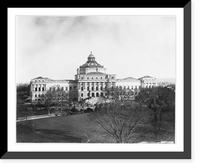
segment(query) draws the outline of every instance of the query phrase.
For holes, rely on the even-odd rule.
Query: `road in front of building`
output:
[[[16,122],[18,122],[30,120],[40,119],[44,118],[55,117],[55,115],[36,115],[38,116],[34,116],[22,117],[18,118]]]

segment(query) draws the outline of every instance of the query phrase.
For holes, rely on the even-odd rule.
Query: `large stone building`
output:
[[[141,87],[143,88],[147,88],[156,87],[157,86],[157,82],[156,78],[149,76],[145,76],[138,79],[141,81]]]
[[[48,90],[62,90],[69,93],[69,97],[73,100],[78,100],[85,99],[91,97],[95,97],[106,96],[106,89],[114,87],[126,89],[138,89],[141,87],[152,87],[157,86],[157,84],[156,79],[149,76],[145,76],[141,78],[138,79],[130,77],[123,79],[116,79],[116,75],[114,74],[107,74],[106,72],[106,68],[98,63],[95,59],[94,55],[91,52],[87,59],[86,63],[82,65],[77,69],[77,73],[75,76],[75,80],[55,80],[44,77],[39,77],[32,79],[30,83],[31,87],[31,97],[32,101],[44,100],[44,96]]]

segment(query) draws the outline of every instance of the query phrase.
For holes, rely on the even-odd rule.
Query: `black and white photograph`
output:
[[[19,15],[15,17],[16,33],[16,94],[17,98],[16,103],[16,143],[84,143],[109,144],[113,143],[146,144],[176,144],[176,104],[175,100],[176,94],[176,62],[177,58],[176,51],[176,27],[177,23],[176,16],[170,15],[63,15]]]
[[[191,159],[191,54],[191,2],[187,4],[180,4],[171,8],[165,4],[155,8],[148,6],[141,8],[132,7],[128,8],[67,8],[8,8],[7,13],[7,37],[8,41],[7,56],[8,66],[7,70],[8,84],[7,97],[7,113],[2,113],[3,127],[6,134],[1,133],[6,143],[2,144],[3,155],[1,159]]]

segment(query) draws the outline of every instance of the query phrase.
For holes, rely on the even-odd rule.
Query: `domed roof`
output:
[[[88,57],[88,59],[86,63],[80,66],[80,68],[89,68],[87,67],[91,68],[89,67],[93,68],[95,67],[102,68],[103,68],[103,66],[96,62],[95,59],[94,55],[92,53],[92,51]]]
[[[99,64],[95,61],[87,61],[86,63],[80,66],[81,68],[92,67],[98,67],[103,68],[103,66]]]

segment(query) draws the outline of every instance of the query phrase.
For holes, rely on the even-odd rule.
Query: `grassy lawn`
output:
[[[66,116],[46,118],[34,120],[19,122],[17,124],[17,142],[26,142],[33,143],[31,142],[42,143],[83,143],[87,142],[94,143],[103,143],[112,142],[112,139],[102,130],[101,126],[96,123],[96,118],[95,113],[86,113],[82,114]],[[167,140],[168,141],[174,140],[174,133],[167,132],[169,133],[164,133],[163,141]],[[151,142],[154,141],[154,136],[151,132],[144,137],[139,141],[147,141]]]
[[[17,125],[17,142],[74,142],[78,143],[83,142],[87,142],[88,139],[90,139],[90,142],[97,142],[97,139],[99,139],[95,135],[98,131],[98,135],[101,131],[99,125],[95,124],[95,122],[91,121],[88,116],[90,114],[78,114],[80,115],[75,115],[58,117],[54,117],[50,118],[40,119],[29,121],[18,122]],[[96,140],[95,137],[97,138]]]

